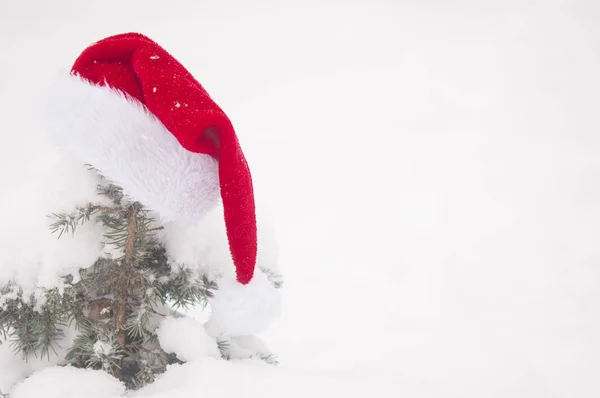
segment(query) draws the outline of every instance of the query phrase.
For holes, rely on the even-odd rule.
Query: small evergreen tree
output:
[[[10,283],[0,288],[0,339],[9,340],[16,351],[29,355],[49,356],[56,352],[57,340],[64,336],[64,329],[74,324],[77,331],[76,337],[65,358],[73,366],[103,370],[123,381],[128,388],[135,389],[153,381],[156,375],[164,371],[167,365],[179,361],[176,357],[169,355],[160,348],[155,331],[161,317],[171,312],[172,308],[205,305],[213,290],[217,288],[216,284],[205,276],[195,275],[192,271],[168,260],[165,249],[155,236],[161,228],[139,202],[129,201],[120,188],[103,179],[98,188],[99,193],[109,199],[109,206],[91,203],[70,213],[53,214],[52,232],[60,236],[74,232],[85,222],[99,222],[104,230],[104,243],[111,255],[103,255],[89,268],[79,270],[79,278],[65,277],[63,287],[46,290],[41,294],[25,294],[17,285]]]

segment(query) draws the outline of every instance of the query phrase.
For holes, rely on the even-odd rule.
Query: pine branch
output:
[[[45,356],[50,357],[51,352],[56,353],[57,340],[64,336],[62,329],[66,324],[67,315],[60,295],[56,289],[44,292],[44,301],[41,305],[33,294],[24,300],[22,290],[18,290],[12,297],[4,297],[4,304],[0,309],[0,327],[4,338],[9,338],[11,344],[16,351],[23,352],[26,356],[40,353],[42,358]],[[7,295],[13,292],[3,288]]]
[[[91,216],[95,214],[99,211],[117,211],[117,209],[99,205],[93,205],[91,204],[84,207],[77,207],[75,212],[69,214],[67,213],[51,214],[57,220],[49,226],[51,233],[59,232],[59,238],[66,233],[74,234],[77,227],[82,225],[86,222],[90,220]]]
[[[205,275],[200,278],[195,278],[192,270],[179,266],[176,270],[172,272],[169,281],[164,287],[164,293],[163,302],[170,302],[174,308],[182,308],[186,309],[196,305],[206,306],[208,298],[213,296],[212,291],[217,289],[217,285],[214,281],[210,281]]]
[[[229,359],[229,354],[230,344],[229,340],[220,339],[216,339],[217,347],[223,359]]]
[[[270,365],[279,365],[279,361],[275,355],[271,354],[267,355],[263,354],[258,354],[258,358]]]
[[[260,267],[259,270],[264,273],[267,277],[268,280],[272,283],[274,287],[278,289],[283,287],[283,277],[281,274],[277,273],[274,271],[264,267]]]
[[[156,232],[163,229],[142,205],[127,198],[122,189],[103,178],[97,192],[111,200],[109,205],[90,204],[76,208],[72,213],[53,214],[52,232],[60,237],[66,233],[74,234],[78,227],[92,219],[104,228],[104,244],[109,250],[90,267],[79,270],[79,278],[64,278],[63,288],[44,291],[42,296],[23,296],[22,290],[10,283],[0,288],[0,336],[9,340],[16,350],[28,355],[50,356],[56,353],[57,343],[63,335],[63,326],[75,324],[77,336],[67,351],[66,359],[71,365],[84,368],[103,369],[123,382],[129,389],[141,387],[150,382],[171,363],[183,363],[173,354],[167,354],[160,346],[156,333],[156,328],[167,307],[186,308],[196,305],[206,305],[217,285],[205,275],[199,275],[190,269],[170,262],[164,245],[156,238]],[[217,342],[224,356],[228,350],[227,342]],[[272,273],[269,278],[277,286],[278,275]],[[271,363],[272,358],[260,358]]]
[[[111,184],[104,185],[99,185],[97,188],[98,193],[102,195],[107,197],[112,200],[115,206],[121,206],[123,200],[125,196],[121,188],[115,185]]]

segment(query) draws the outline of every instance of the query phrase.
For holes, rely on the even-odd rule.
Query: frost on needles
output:
[[[104,244],[110,254],[97,259],[91,268],[79,269],[79,278],[65,277],[62,286],[33,294],[25,294],[19,286],[9,283],[0,288],[0,340],[10,341],[16,352],[45,357],[56,355],[58,340],[63,337],[65,328],[75,326],[77,333],[72,345],[67,347],[66,362],[76,367],[101,369],[123,381],[128,388],[135,389],[153,381],[156,375],[162,373],[168,364],[181,362],[177,357],[162,350],[155,332],[160,320],[167,315],[176,315],[175,309],[205,304],[218,285],[205,276],[170,261],[164,248],[156,237],[156,232],[162,229],[140,203],[128,200],[120,188],[103,179],[98,188],[100,194],[108,198],[110,205],[89,204],[70,213],[53,214],[52,232],[58,236],[77,233],[78,227],[87,222],[101,223],[104,233]]]

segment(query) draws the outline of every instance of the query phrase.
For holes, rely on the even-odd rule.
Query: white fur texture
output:
[[[279,316],[281,307],[281,298],[279,292],[268,279],[265,274],[257,270],[252,280],[246,285],[241,284],[231,277],[223,278],[218,281],[219,288],[214,292],[214,297],[210,299],[211,316],[206,326],[209,334],[213,336],[221,336],[234,337],[251,335],[265,331],[274,319]]]
[[[123,188],[126,194],[158,213],[163,221],[193,221],[200,218],[217,203],[219,196],[218,166],[216,160],[207,155],[194,153],[185,150],[163,124],[140,103],[111,88],[94,85],[79,77],[63,72],[53,82],[50,91],[47,120],[52,139],[61,149],[66,150],[98,169],[104,176]]]

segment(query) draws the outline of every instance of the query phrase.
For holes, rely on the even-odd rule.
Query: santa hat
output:
[[[219,192],[222,199],[227,236],[237,278],[235,291],[250,289],[249,282],[253,279],[257,253],[257,237],[254,196],[250,171],[231,122],[198,81],[169,53],[146,36],[134,32],[105,38],[86,48],[76,60],[70,72],[57,79],[50,91],[49,112],[49,127],[53,138],[62,148],[70,151],[118,185],[130,196],[156,212],[165,221],[197,221],[218,202]],[[220,301],[241,303],[237,297],[232,300],[228,299]]]

